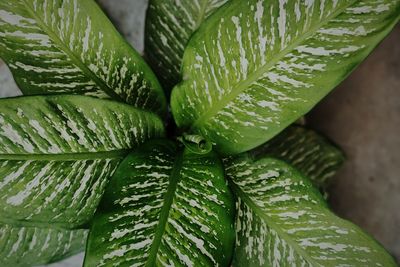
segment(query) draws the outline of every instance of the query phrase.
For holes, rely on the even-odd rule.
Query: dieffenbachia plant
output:
[[[372,50],[394,26],[400,18],[400,0],[347,0],[339,1],[313,0],[309,1],[261,0],[244,0],[242,1],[230,1],[214,13],[191,38],[185,50],[182,69],[183,81],[173,90],[171,100],[172,113],[178,126],[188,132],[198,134],[214,143],[216,150],[222,154],[236,154],[254,148],[270,139],[307,112],[347,76]]]
[[[166,133],[162,122],[166,109],[165,97],[157,78],[135,50],[125,42],[93,0],[15,0],[0,2],[0,57],[5,60],[22,90],[27,96],[0,100],[0,266],[31,266],[55,261],[77,252],[87,245],[84,266],[396,266],[394,260],[380,245],[360,229],[332,214],[317,188],[325,190],[330,179],[344,161],[343,153],[329,141],[312,130],[295,125],[283,130],[310,109],[362,61],[400,19],[400,0],[312,0],[308,1],[264,0],[228,1],[150,0],[146,24],[146,56],[169,96],[171,87],[181,81],[172,91],[171,109],[178,128]]]

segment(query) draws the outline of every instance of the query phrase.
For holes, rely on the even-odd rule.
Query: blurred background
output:
[[[355,223],[371,234],[389,250],[400,263],[400,74],[400,24],[394,30],[353,74],[313,110],[307,117],[308,124],[330,138],[344,150],[347,156],[347,161],[345,165],[335,178],[330,189],[330,200],[332,208],[342,217]],[[144,19],[148,0],[119,0],[117,4],[115,0],[98,0],[117,28],[138,51],[143,52]],[[20,94],[7,67],[0,60],[0,97],[14,96]],[[84,254],[80,254],[61,262],[49,265],[53,267],[72,267],[81,266]]]

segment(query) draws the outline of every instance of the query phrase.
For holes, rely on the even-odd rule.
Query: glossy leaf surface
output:
[[[388,33],[400,18],[400,0],[346,0],[340,1],[328,0],[296,1],[276,0],[271,1],[257,0],[244,0],[228,2],[204,23],[190,41],[185,52],[183,62],[183,81],[173,90],[171,104],[174,117],[177,125],[192,134],[198,134],[215,143],[219,152],[226,155],[235,154],[252,149],[269,140],[297,119],[306,113],[348,75],[372,50]]]
[[[125,104],[81,96],[61,96],[39,97],[0,99],[0,221],[14,224],[53,225],[70,228],[85,224],[93,215],[109,178],[123,159],[131,149],[149,139],[163,136],[164,130],[161,120],[153,113],[142,111]]]

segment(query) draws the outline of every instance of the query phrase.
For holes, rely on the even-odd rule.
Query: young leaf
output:
[[[190,134],[198,134],[215,143],[219,152],[226,155],[239,153],[254,148],[270,139],[308,111],[351,72],[391,30],[400,17],[400,0],[348,0],[338,1],[328,0],[297,1],[277,0],[270,1],[258,0],[245,0],[243,1],[230,1],[222,7],[201,26],[197,33],[193,35],[186,49],[183,60],[183,81],[172,92],[172,111],[178,126],[186,129]]]
[[[50,228],[24,227],[18,227],[6,224],[0,224],[0,265],[16,267],[21,266],[31,266],[50,263],[70,256],[83,250],[87,236],[87,230],[69,230]]]
[[[255,160],[247,155],[242,155],[232,161],[226,171],[231,181],[231,187],[237,197],[236,246],[234,262],[234,266],[397,266],[391,256],[374,240],[353,224],[339,218],[328,209],[320,193],[312,186],[311,182],[288,164],[269,157]]]
[[[179,151],[173,142],[166,140],[159,140],[147,143],[139,149],[128,156],[120,166],[111,180],[103,199],[90,231],[86,253],[85,266],[115,266],[120,265],[155,266],[226,266],[230,263],[234,240],[234,202],[225,180],[222,165],[214,153],[203,155]]]
[[[218,8],[229,0],[198,0],[194,1],[182,0],[178,1],[172,0],[151,0],[148,9],[146,19],[145,48],[145,53],[149,63],[158,75],[164,87],[169,93],[173,86],[177,84],[181,79],[181,74],[180,69],[185,47],[193,32],[199,28],[200,24]]]
[[[129,151],[146,140],[163,136],[164,132],[163,124],[157,116],[152,113],[143,111],[121,103],[81,96],[51,96],[47,97],[25,97],[0,100],[0,222],[25,225],[56,225],[67,228],[77,227],[87,222],[93,215],[109,178]]]
[[[256,148],[248,152],[255,158],[260,158],[270,156],[284,161],[293,166],[313,182],[315,186],[322,188],[326,188],[330,181],[337,171],[343,164],[345,160],[345,156],[341,150],[327,139],[314,131],[297,125],[292,125],[274,138],[261,146]]]
[[[107,97],[126,102],[137,107],[154,111],[160,114],[165,112],[166,108],[165,96],[155,76],[140,56],[120,35],[93,0],[14,0],[0,2],[0,55],[8,64],[17,82],[24,94],[54,94],[61,93],[95,95],[103,98]]]

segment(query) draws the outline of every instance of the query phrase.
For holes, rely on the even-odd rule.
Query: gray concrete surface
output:
[[[119,1],[111,0],[98,0],[97,2],[102,6],[105,11],[118,30],[123,34],[129,43],[135,47],[138,51],[142,53],[144,49],[144,21],[146,9],[148,4],[148,0],[117,0]]]
[[[21,93],[14,81],[8,67],[0,60],[0,98],[16,96],[21,94]]]
[[[400,260],[400,215],[399,211],[400,201],[400,67],[400,25],[349,78],[310,113],[309,120],[310,124],[330,137],[344,149],[348,157],[348,161],[336,178],[331,191],[333,209],[340,215],[358,224],[376,238]],[[116,26],[140,52],[143,48],[143,21],[147,0],[99,0],[98,2],[104,7]],[[0,61],[0,97],[17,95],[18,91],[6,67]],[[83,253],[64,261],[50,265],[52,267],[65,267],[80,266],[83,259]]]

